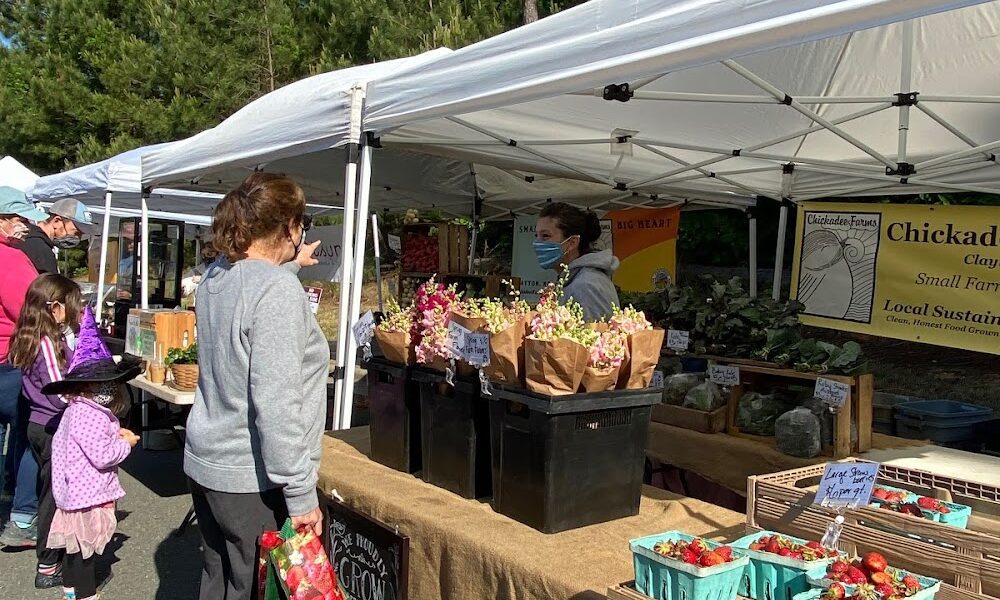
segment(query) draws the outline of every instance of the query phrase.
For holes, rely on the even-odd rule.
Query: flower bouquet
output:
[[[588,344],[590,348],[588,365],[585,370],[581,384],[582,392],[601,392],[615,389],[618,382],[620,369],[626,355],[625,336],[619,332],[607,330],[602,332],[595,328],[592,335],[593,341]]]
[[[413,324],[413,335],[417,341],[415,351],[416,361],[432,369],[444,372],[448,363],[454,356],[448,346],[448,324],[453,307],[457,306],[459,298],[454,285],[446,287],[442,284],[436,283],[433,277],[418,288],[416,295],[416,318]]]
[[[456,315],[477,326],[477,331],[489,333],[490,362],[484,369],[487,377],[494,383],[513,385],[523,385],[524,361],[525,318],[529,309],[527,303],[520,299],[517,291],[513,291],[511,301],[506,304],[501,300],[488,298],[484,299],[469,300],[463,303],[460,313]]]
[[[391,296],[388,301],[387,310],[382,320],[375,328],[374,335],[383,354],[388,361],[409,366],[414,363],[415,357],[413,330],[416,313],[415,309],[412,305],[403,309]]]
[[[281,531],[267,531],[261,537],[260,543],[261,549],[258,570],[258,597],[264,600],[278,600],[283,597],[292,600],[345,600],[331,562],[320,539],[311,531],[293,531],[290,519],[285,522]],[[282,593],[278,592],[279,585]]]
[[[650,386],[655,368],[659,361],[664,335],[663,329],[654,329],[642,311],[637,311],[632,307],[620,308],[615,306],[609,324],[609,330],[618,332],[626,337],[626,354],[620,370],[617,388],[622,389],[643,389]]]
[[[578,393],[589,358],[588,344],[597,332],[585,325],[582,306],[572,301],[561,306],[561,284],[556,284],[553,289],[542,294],[536,315],[531,321],[531,333],[525,340],[525,367],[527,388],[532,391],[548,395],[562,395]]]

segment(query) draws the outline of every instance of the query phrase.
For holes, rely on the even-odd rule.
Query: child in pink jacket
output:
[[[62,548],[66,551],[63,568],[64,600],[89,600],[97,597],[96,562],[116,530],[115,501],[126,495],[117,477],[117,466],[125,460],[139,439],[135,434],[121,427],[114,410],[123,406],[118,391],[120,384],[136,376],[142,368],[129,359],[116,364],[98,333],[89,306],[85,313],[73,360],[64,379],[46,385],[42,390],[47,394],[60,394],[69,401],[52,442],[52,492],[57,506],[47,539],[49,548]]]

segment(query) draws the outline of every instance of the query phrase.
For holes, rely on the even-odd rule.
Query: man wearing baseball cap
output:
[[[58,269],[54,251],[56,247],[66,249],[79,245],[83,234],[96,234],[98,229],[85,205],[77,199],[62,199],[52,204],[48,211],[50,216],[36,225],[28,225],[28,232],[23,241],[18,247],[27,255],[39,273],[57,273]]]
[[[42,210],[37,208],[27,200],[23,192],[13,187],[0,186],[0,242],[15,241],[22,239],[26,236],[29,223],[44,221],[50,216]]]

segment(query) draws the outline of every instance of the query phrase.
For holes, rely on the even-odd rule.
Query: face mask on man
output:
[[[81,237],[78,235],[70,234],[65,222],[62,223],[63,233],[57,236],[52,239],[54,245],[59,248],[64,249],[70,249],[79,246],[81,242]]]
[[[545,269],[553,268],[559,264],[563,256],[563,245],[575,236],[571,236],[561,242],[537,241],[533,241],[533,246],[539,265]]]

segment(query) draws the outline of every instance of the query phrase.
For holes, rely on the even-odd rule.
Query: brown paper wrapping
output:
[[[524,324],[525,336],[529,336],[532,335],[531,324],[532,320],[537,316],[538,312],[532,310],[525,313],[524,319]]]
[[[409,365],[414,364],[415,360],[414,348],[409,342],[409,337],[407,333],[403,332],[388,332],[382,331],[376,328],[374,332],[375,337],[383,354],[388,361],[405,365]]]
[[[600,369],[588,366],[585,369],[581,384],[581,390],[586,393],[614,390],[616,387],[619,375],[620,367],[611,367],[604,369]]]
[[[490,363],[485,370],[488,378],[494,383],[508,385],[524,386],[523,380],[525,356],[524,346],[525,336],[525,327],[522,320],[518,320],[513,325],[502,331],[490,334]]]
[[[543,341],[527,338],[525,342],[525,363],[526,387],[533,392],[549,395],[564,395],[577,393],[589,358],[588,348],[572,340],[566,339],[559,339],[552,341]]]
[[[450,365],[449,361],[439,356],[435,356],[429,363],[421,363],[428,369],[444,373]]]
[[[644,389],[650,386],[654,372],[659,360],[665,332],[661,329],[653,329],[634,333],[629,336],[626,345],[626,355],[621,367],[617,385],[618,389]]]

